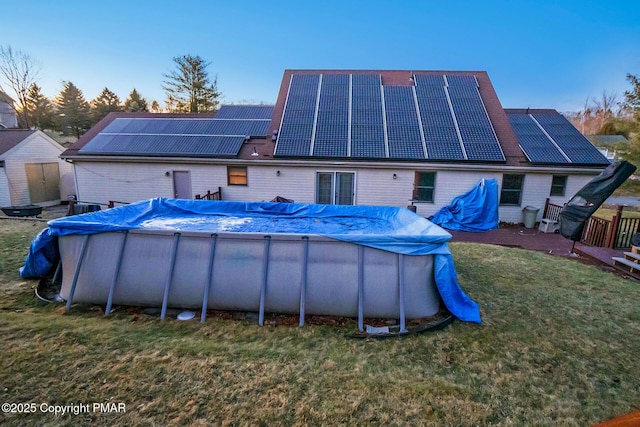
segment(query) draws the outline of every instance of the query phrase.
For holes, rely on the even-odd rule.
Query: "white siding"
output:
[[[25,167],[25,163],[58,163],[59,167],[61,184],[62,182],[68,183],[69,179],[72,175],[72,166],[59,158],[64,148],[41,132],[38,131],[28,137],[22,142],[4,154],[5,162],[5,169],[9,185],[10,205],[21,205],[31,203],[30,199],[26,172]],[[69,183],[65,188],[61,185],[61,197],[66,199],[69,189]],[[55,201],[51,201],[48,204],[59,202],[59,200]]]
[[[354,172],[356,181],[355,203],[359,205],[381,205],[403,207],[409,206],[413,191],[415,169],[380,169],[361,167],[345,167],[328,165],[324,167],[248,165],[248,185],[227,185],[227,169],[225,165],[150,163],[116,163],[75,161],[75,169],[79,200],[97,203],[106,203],[111,200],[125,202],[133,202],[154,197],[173,197],[173,185],[172,170],[190,171],[193,195],[216,191],[221,186],[224,200],[255,201],[268,201],[280,196],[302,203],[315,203],[316,172]],[[467,192],[483,179],[496,179],[501,188],[503,172],[497,171],[462,171],[440,170],[436,172],[434,203],[415,202],[418,214],[428,217],[444,206],[449,205],[455,197]],[[539,209],[539,220],[550,191],[552,174],[526,173],[524,182],[521,206],[499,206],[500,221],[517,223],[522,221],[522,208],[531,205]],[[569,175],[565,197],[551,197],[551,203],[562,204],[594,176],[580,175]]]
[[[2,207],[11,205],[11,201],[9,193],[9,185],[6,174],[6,170],[3,166],[0,170],[0,207]]]

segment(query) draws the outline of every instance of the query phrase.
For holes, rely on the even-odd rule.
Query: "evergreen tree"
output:
[[[627,79],[632,86],[631,90],[625,91],[625,100],[623,104],[624,108],[631,113],[631,118],[629,122],[629,143],[624,146],[615,147],[621,152],[623,158],[637,166],[640,166],[640,79],[637,75],[627,74]]]
[[[118,96],[106,87],[105,87],[98,97],[91,101],[92,115],[92,122],[95,124],[111,112],[115,112],[122,111],[123,107]]]
[[[169,111],[198,113],[201,112],[215,112],[219,104],[218,99],[221,95],[217,88],[217,77],[210,81],[206,68],[211,64],[199,56],[183,55],[172,59],[176,62],[177,69],[168,74],[163,75],[166,79],[163,86],[167,97],[165,102]]]
[[[125,100],[124,105],[124,111],[131,112],[147,112],[148,110],[147,101],[143,98],[140,95],[135,88],[134,88],[127,99]]]
[[[76,87],[72,82],[63,82],[63,88],[59,94],[55,101],[58,108],[58,116],[59,128],[63,135],[73,135],[78,138],[91,127],[91,109],[89,103],[85,100],[81,90]]]
[[[30,86],[27,98],[27,107],[29,122],[31,125],[41,130],[50,129],[56,129],[56,124],[55,113],[56,113],[54,104],[46,97],[42,93],[40,87],[34,83]]]

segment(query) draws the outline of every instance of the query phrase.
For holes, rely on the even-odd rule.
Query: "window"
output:
[[[316,186],[316,203],[322,204],[354,205],[355,174],[351,172],[318,172]]]
[[[228,181],[228,185],[247,185],[248,181],[247,176],[247,167],[243,166],[228,166],[227,169]]]
[[[414,189],[412,199],[413,201],[428,202],[433,202],[434,200],[435,176],[437,174],[434,172],[416,172],[415,174]]]
[[[521,202],[522,191],[524,179],[524,175],[504,174],[503,177],[501,194],[500,195],[500,205],[510,205],[519,206]]]
[[[550,196],[564,196],[566,188],[567,180],[568,177],[565,175],[553,175],[550,193]]]

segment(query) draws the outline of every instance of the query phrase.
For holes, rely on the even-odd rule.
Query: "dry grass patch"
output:
[[[62,405],[79,402],[126,402],[126,414],[34,415],[0,414],[1,425],[363,425],[588,425],[637,408],[640,400],[640,339],[640,285],[577,262],[537,253],[488,245],[451,244],[462,287],[480,304],[484,323],[479,325],[456,322],[441,331],[397,339],[377,340],[351,340],[344,335],[356,330],[355,321],[326,325],[259,327],[253,322],[210,316],[205,324],[164,320],[122,309],[106,319],[99,307],[76,306],[66,315],[62,308],[35,301],[31,287],[36,283],[20,281],[12,270],[19,265],[29,239],[18,237],[13,244],[18,258],[3,263],[4,282],[0,287],[0,334],[4,343],[0,360],[0,392],[5,402],[43,402]]]

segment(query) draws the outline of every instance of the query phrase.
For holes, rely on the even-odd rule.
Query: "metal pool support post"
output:
[[[408,331],[406,329],[405,314],[405,310],[404,279],[404,254],[398,254],[398,270],[399,292],[400,314],[400,333],[404,333]]]
[[[209,293],[213,278],[213,267],[216,247],[217,239],[218,235],[215,233],[211,235],[211,246],[209,262],[208,276],[207,281],[205,285],[204,291],[202,308],[201,317],[201,323],[204,323],[206,319],[206,313],[208,305]]]
[[[88,240],[90,235],[87,234],[83,236],[83,240],[81,248],[80,256],[75,271],[73,280],[68,299],[66,305],[66,311],[69,311],[70,309],[77,284],[81,267],[86,253],[87,246]]]
[[[58,263],[51,283],[55,284],[55,281],[56,283],[60,271],[62,266],[62,260],[61,257]]]
[[[271,236],[267,235],[263,237],[265,238],[263,265],[263,269],[261,289],[260,296],[259,321],[259,325],[263,327],[264,319],[264,314],[266,290],[268,275],[268,271],[269,253]]]
[[[173,276],[177,254],[178,243],[181,235],[181,233],[174,233],[174,239],[173,243],[171,261],[170,268],[166,282],[161,311],[160,319],[165,319],[166,315],[167,308],[168,302],[168,298]]]
[[[363,318],[363,311],[364,289],[364,246],[359,245],[358,260],[358,328],[360,332],[364,331]]]
[[[127,240],[128,235],[128,231],[125,229],[123,241],[120,250],[114,274],[110,287],[109,291],[108,298],[105,310],[105,316],[110,315],[112,305],[113,297],[116,285],[120,270],[124,252]]]
[[[302,272],[301,284],[300,295],[300,313],[299,326],[304,326],[305,316],[305,304],[306,296],[307,278],[308,264],[308,260],[309,236],[304,236],[302,237],[304,244],[303,249]]]

